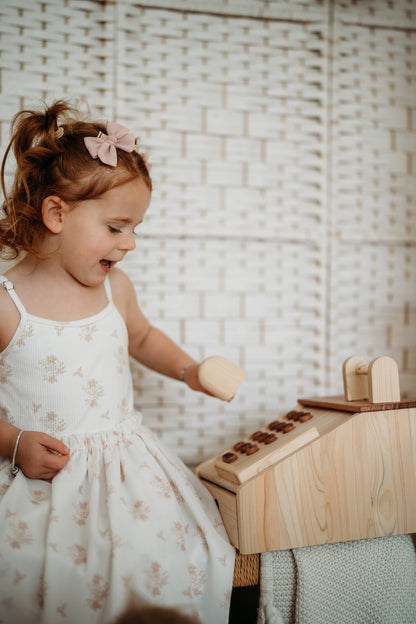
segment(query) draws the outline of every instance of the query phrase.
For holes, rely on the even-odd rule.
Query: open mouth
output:
[[[101,261],[100,259],[100,264],[102,267],[104,271],[109,272],[112,266],[112,261],[106,259],[102,259]]]

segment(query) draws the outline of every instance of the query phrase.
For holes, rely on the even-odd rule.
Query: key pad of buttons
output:
[[[227,478],[233,481],[240,481],[244,473],[249,476],[255,471],[256,463],[260,467],[267,467],[267,458],[278,457],[285,454],[285,448],[288,453],[297,446],[301,446],[317,435],[316,429],[308,423],[313,417],[312,412],[300,410],[292,410],[284,416],[271,422],[263,428],[256,431],[247,438],[238,442],[220,456],[216,464],[217,471]],[[299,443],[294,439],[299,437]]]
[[[313,418],[310,412],[292,410],[281,419],[273,421],[264,429],[254,432],[250,437],[249,441],[242,441],[238,442],[233,446],[232,450],[227,452],[222,455],[222,460],[226,463],[232,463],[236,461],[241,454],[251,455],[259,451],[261,444],[268,445],[278,440],[277,431],[283,435],[288,433],[294,429],[297,422],[303,423]]]

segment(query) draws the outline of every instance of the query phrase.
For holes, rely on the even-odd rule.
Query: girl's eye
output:
[[[113,233],[121,233],[121,230],[112,226],[109,225],[108,227],[110,232]]]
[[[123,234],[130,230],[124,227],[120,228],[108,224],[107,226],[110,232],[116,234]],[[131,234],[135,237],[139,235],[137,228],[133,230],[132,229]]]

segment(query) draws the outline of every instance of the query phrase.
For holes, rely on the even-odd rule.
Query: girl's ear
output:
[[[67,205],[59,196],[49,196],[42,201],[42,217],[44,225],[54,234],[58,234],[61,232],[63,225],[63,216],[67,209]]]

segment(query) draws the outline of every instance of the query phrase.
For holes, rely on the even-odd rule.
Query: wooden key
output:
[[[247,375],[246,371],[221,356],[212,356],[205,359],[200,365],[198,374],[201,385],[207,390],[215,396],[223,400],[228,401],[234,396],[237,390]]]

